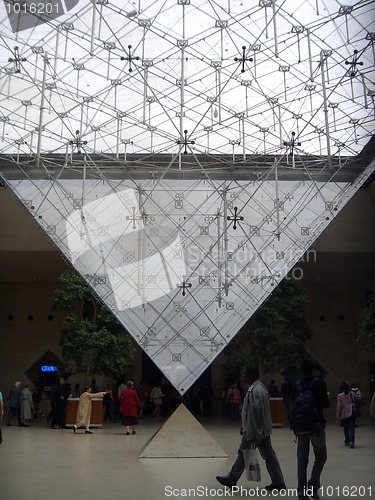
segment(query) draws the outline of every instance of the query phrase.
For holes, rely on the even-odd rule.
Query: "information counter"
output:
[[[92,401],[92,409],[91,414],[90,427],[95,427],[99,428],[102,427],[103,411],[102,398],[93,398]],[[66,427],[72,427],[76,423],[76,419],[79,400],[79,398],[70,398],[67,400],[66,413]]]

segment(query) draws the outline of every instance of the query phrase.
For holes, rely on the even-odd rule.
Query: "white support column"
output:
[[[274,37],[275,49],[275,57],[279,57],[278,44],[277,31],[276,12],[276,0],[272,0],[273,18]]]
[[[44,61],[43,68],[42,86],[41,91],[41,100],[39,118],[38,132],[37,151],[37,157],[36,164],[38,168],[40,166],[41,148],[42,135],[43,123],[43,116],[45,101],[46,78],[48,62],[48,56],[46,52],[43,56]]]
[[[221,95],[221,72],[220,68],[217,68],[217,78],[218,94],[217,92],[218,99],[218,103],[219,117],[218,122],[220,126],[221,124],[222,118],[222,114]]]
[[[94,45],[95,35],[96,19],[96,15],[97,11],[96,6],[96,0],[91,0],[93,5],[92,18],[91,34],[90,51],[90,53],[91,57],[94,53]]]
[[[180,100],[180,140],[183,141],[184,139],[184,116],[185,96],[185,65],[184,61],[185,57],[185,49],[183,46],[181,49],[181,77]]]
[[[57,70],[58,56],[58,52],[60,36],[60,27],[57,27],[56,32],[56,43],[55,47],[54,64],[54,77],[57,77]]]
[[[280,148],[284,147],[283,146],[282,130],[281,113],[281,107],[278,103],[277,108],[278,106],[278,114],[279,130]]]
[[[310,31],[308,27],[307,29],[307,33],[308,51],[309,62],[310,72],[310,79],[312,83],[314,80],[313,72],[312,57],[311,44]]]
[[[181,71],[180,94],[180,141],[184,142],[184,109],[185,101],[184,103],[185,95],[184,97],[185,85],[185,49],[187,42],[185,39],[185,4],[182,5],[183,11],[183,15],[182,19],[183,23],[183,36],[182,40],[178,44],[181,49]],[[179,169],[181,170],[182,167],[181,162],[181,152],[180,150],[179,159]]]
[[[138,288],[138,292],[141,297],[142,303],[144,307],[146,302],[145,294],[145,290],[146,278],[145,274],[146,268],[144,256],[145,254],[145,250],[146,238],[142,237],[144,231],[138,230]],[[138,188],[138,203],[140,215],[144,215],[144,212],[142,198],[142,190],[140,186]],[[140,222],[142,219],[140,216]]]
[[[222,243],[221,245],[222,239],[220,223],[220,211],[218,208],[217,215],[217,234],[218,256],[218,292],[217,296],[218,300],[218,306],[220,309],[222,302],[221,298],[222,278],[222,264],[223,260],[222,249]]]
[[[276,235],[278,240],[280,241],[280,207],[279,192],[278,173],[278,169],[276,159],[275,160],[275,179],[276,199],[276,206],[277,226],[277,231]]]
[[[362,84],[363,88],[364,100],[365,109],[369,109],[368,108],[367,92],[366,85],[364,75],[365,74],[361,74]]]
[[[145,67],[144,70],[144,83],[143,102],[143,123],[146,124],[146,118],[147,120],[146,113],[146,105],[147,95],[148,77],[148,67]]]
[[[246,158],[246,153],[245,136],[245,123],[244,114],[243,114],[241,119],[242,129],[242,135],[243,153],[243,159],[245,162]]]
[[[119,158],[119,154],[120,136],[121,120],[121,116],[119,113],[117,116],[117,125],[116,142],[116,158]]]
[[[331,169],[332,165],[331,155],[330,138],[329,124],[328,113],[328,106],[326,86],[325,73],[325,59],[323,55],[321,55],[321,73],[322,77],[323,97],[323,101],[325,120],[325,130],[327,150],[328,161],[328,165]]]
[[[227,207],[227,193],[228,189],[226,183],[223,190],[224,220],[223,234],[224,248],[223,262],[224,264],[224,283],[225,295],[228,296],[229,287],[228,282],[229,277],[228,262],[228,248],[227,215],[228,214]],[[218,291],[221,293],[221,290]]]

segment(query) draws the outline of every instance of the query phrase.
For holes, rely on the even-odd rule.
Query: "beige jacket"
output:
[[[272,430],[272,422],[269,405],[269,394],[267,388],[257,379],[249,388],[244,401],[242,412],[242,428],[246,435],[246,441],[257,441],[258,443],[271,434]]]
[[[106,392],[93,393],[85,392],[80,396],[79,402],[76,419],[76,424],[77,428],[82,427],[88,428],[91,418],[92,400],[94,398],[100,398],[104,396]]]

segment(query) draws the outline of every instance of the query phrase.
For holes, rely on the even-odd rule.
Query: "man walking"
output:
[[[225,476],[217,476],[216,478],[220,484],[229,488],[234,487],[244,471],[245,466],[243,450],[254,446],[259,449],[260,454],[266,463],[266,466],[271,478],[271,484],[264,488],[269,491],[275,490],[278,491],[286,489],[282,472],[276,455],[271,443],[272,422],[269,405],[269,394],[267,389],[259,380],[259,370],[255,367],[248,367],[244,375],[244,381],[250,385],[244,400],[242,412],[242,426],[241,430],[242,438],[238,452],[238,456],[229,473]]]
[[[67,400],[70,394],[70,386],[66,381],[64,377],[59,377],[59,384],[56,393],[56,405],[55,409],[54,420],[52,428],[55,429],[65,428]]]
[[[21,382],[17,380],[14,385],[11,389],[9,395],[10,400],[9,401],[9,407],[7,421],[7,426],[12,426],[13,415],[17,415],[18,422],[19,426],[23,426],[20,417],[20,406],[21,388],[20,390]]]
[[[320,476],[327,458],[325,431],[325,420],[323,414],[323,408],[328,408],[330,404],[326,383],[321,379],[315,377],[316,373],[316,366],[312,360],[304,360],[301,365],[301,369],[303,377],[301,381],[297,381],[292,394],[292,403],[296,398],[301,386],[306,390],[311,390],[314,405],[316,414],[316,424],[313,432],[308,433],[297,436],[297,464],[298,486],[298,498],[309,498],[309,496],[317,500],[319,499],[318,490],[321,486],[320,481]],[[307,482],[307,468],[309,455],[310,443],[311,442],[315,458],[310,478]]]

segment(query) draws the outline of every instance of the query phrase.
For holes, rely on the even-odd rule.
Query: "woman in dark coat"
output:
[[[135,434],[135,425],[138,424],[138,413],[142,406],[139,397],[137,393],[134,389],[134,385],[132,381],[128,381],[126,389],[123,390],[120,395],[120,412],[122,416],[122,423],[126,428],[126,435],[130,435],[130,426],[132,426],[132,433]]]

